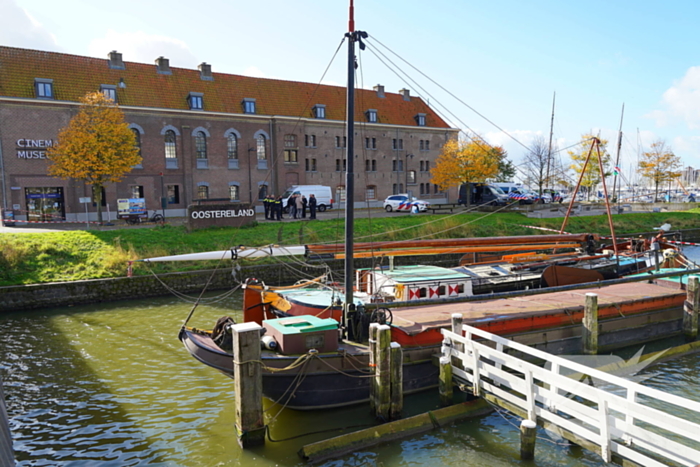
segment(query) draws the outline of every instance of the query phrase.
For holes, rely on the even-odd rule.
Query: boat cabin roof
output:
[[[380,274],[398,283],[415,283],[427,281],[460,281],[469,280],[470,276],[464,273],[450,269],[437,266],[425,265],[409,265],[405,266],[397,266],[392,269],[388,266],[383,266],[379,268],[367,269],[363,269],[363,271],[368,271],[376,274]]]

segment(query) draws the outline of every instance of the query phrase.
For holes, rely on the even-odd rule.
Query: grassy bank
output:
[[[284,245],[343,242],[344,224],[342,219],[309,222],[262,223],[240,229],[228,228],[210,229],[187,233],[183,227],[168,226],[148,229],[128,229],[105,231],[73,231],[42,233],[14,233],[0,234],[0,285],[11,285],[115,277],[125,275],[127,261],[141,258],[213,250],[221,250],[240,245],[255,246],[274,244]],[[529,219],[518,213],[472,213],[446,216],[397,216],[377,218],[360,218],[355,220],[355,241],[403,240],[425,238],[450,238],[537,234],[542,232],[525,226],[535,226],[559,230],[563,218],[543,219]],[[699,228],[698,212],[687,212],[626,214],[615,217],[615,229],[618,234],[648,232],[667,221],[676,229]],[[592,232],[607,236],[609,232],[607,216],[584,216],[570,219],[566,230],[573,233]],[[158,266],[157,272],[205,268],[213,264],[171,263]],[[146,267],[137,262],[134,274],[148,274]]]

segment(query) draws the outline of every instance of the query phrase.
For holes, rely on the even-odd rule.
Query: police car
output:
[[[396,195],[392,195],[386,198],[384,202],[384,209],[388,212],[396,211],[411,212],[413,206],[417,206],[419,212],[425,212],[430,204],[425,201],[414,198],[416,197],[411,198],[406,194],[398,194]]]

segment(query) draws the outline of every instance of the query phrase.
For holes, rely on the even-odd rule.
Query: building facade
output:
[[[78,180],[52,178],[47,173],[46,150],[79,109],[78,99],[89,92],[100,91],[117,102],[137,140],[143,161],[117,183],[105,186],[103,212],[109,211],[113,220],[119,198],[145,198],[148,210],[165,208],[168,216],[184,215],[187,206],[199,200],[223,200],[260,205],[259,200],[271,194],[279,194],[293,184],[326,185],[332,187],[336,202],[344,203],[346,178],[345,89],[341,87],[213,73],[209,64],[203,63],[195,70],[170,67],[168,59],[159,56],[154,65],[126,62],[114,51],[102,59],[0,46],[0,165],[2,208],[14,211],[16,220],[84,220],[86,211],[94,218],[91,188]],[[356,98],[354,171],[356,176],[354,201],[357,206],[378,206],[390,194],[407,192],[433,202],[455,200],[456,193],[441,192],[430,181],[430,171],[445,141],[458,135],[422,99],[411,96],[408,90],[388,94],[379,84],[374,90],[358,90]]]

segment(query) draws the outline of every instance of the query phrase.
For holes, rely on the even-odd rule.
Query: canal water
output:
[[[301,413],[266,404],[266,416],[273,441],[260,448],[243,451],[238,447],[234,430],[233,386],[231,380],[192,359],[177,338],[177,332],[193,305],[174,296],[161,298],[3,314],[0,318],[0,373],[4,386],[16,458],[19,466],[128,466],[147,465],[184,466],[303,466],[296,453],[302,445],[354,428],[369,426],[373,421],[367,406],[321,412]],[[489,466],[534,465],[519,461],[518,420],[496,412],[488,415],[326,462],[324,466]],[[647,368],[653,375],[644,384],[700,401],[700,353]],[[537,466],[591,466],[604,465],[597,456],[577,447],[562,444],[541,430],[535,457]],[[189,324],[210,328],[221,315],[239,316],[240,296],[223,296],[199,306]],[[413,413],[437,408],[437,393],[427,393],[408,397],[406,403]]]

